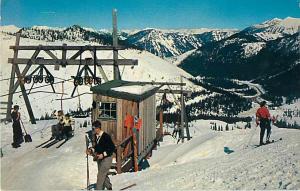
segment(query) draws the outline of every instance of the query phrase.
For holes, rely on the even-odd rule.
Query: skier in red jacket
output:
[[[264,145],[263,140],[266,128],[267,130],[267,132],[266,143],[270,143],[270,140],[269,140],[271,132],[271,117],[269,111],[266,106],[266,102],[264,101],[263,100],[260,104],[260,108],[257,110],[256,115],[256,123],[258,126],[259,124],[261,129],[260,134],[260,145]]]

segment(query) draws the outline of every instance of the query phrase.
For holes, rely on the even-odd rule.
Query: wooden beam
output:
[[[98,65],[98,69],[105,82],[109,81],[107,75],[106,75],[104,70],[101,65]],[[94,53],[95,52],[91,51],[90,52],[92,56],[94,60],[95,58],[94,57]]]
[[[58,60],[52,59],[42,59],[44,58],[31,59],[21,58],[15,59],[15,63],[13,58],[9,58],[8,61],[8,63],[21,64],[27,64],[30,60],[33,61],[32,65],[55,65],[59,63],[59,64],[63,62],[63,59],[56,59]],[[126,59],[119,59],[117,64],[120,65],[138,65],[138,60]],[[97,59],[97,65],[113,65],[113,59]],[[78,65],[80,64],[80,60],[76,60],[66,59],[66,64],[69,65]],[[94,63],[93,59],[84,59],[86,60],[82,60],[82,65],[94,65]]]
[[[156,82],[152,81],[154,82],[132,82],[140,85],[148,85],[146,84],[153,85],[162,85],[160,86],[167,85],[173,85],[184,86],[187,84],[185,83],[170,82]]]
[[[161,89],[156,92],[158,93],[168,93],[179,94],[184,93],[182,94],[187,94],[193,91],[185,90],[171,90],[169,89],[165,90]]]
[[[30,69],[31,65],[26,65],[26,66],[23,71],[22,70],[21,76],[24,77],[28,71]],[[17,80],[13,87],[12,92],[8,92],[10,93],[14,93],[17,89],[20,83],[20,82],[21,81]]]
[[[121,160],[122,155],[121,146],[117,146],[117,154],[116,152],[117,156],[116,157],[117,169],[116,169],[118,174],[121,174],[122,172],[122,168],[121,170],[122,166],[122,158]]]
[[[66,61],[67,57],[66,58],[67,54],[67,49],[66,51],[67,44],[63,44],[62,55],[62,61],[60,62],[62,66],[62,67],[66,67],[67,63]]]
[[[22,93],[25,103],[30,119],[32,124],[36,124],[36,122],[31,106],[28,96],[26,92],[26,91],[25,87],[23,83],[20,83],[20,85]],[[16,67],[16,71],[15,71],[19,79],[21,77],[21,73],[19,68],[17,64]]]
[[[190,140],[191,138],[189,130],[188,121],[187,115],[185,102],[183,102],[184,114],[185,128],[186,130],[187,140]]]
[[[159,113],[160,115],[159,116],[160,128],[159,129],[161,140],[158,141],[163,141],[163,112],[161,109]]]
[[[74,55],[69,58],[69,59],[73,60],[71,59],[76,59],[79,55],[80,57],[80,53],[81,54],[85,51],[82,50],[78,50],[80,51],[77,51]]]
[[[59,59],[50,51],[52,50],[43,50],[53,59]]]
[[[8,47],[11,49],[18,50],[64,50],[62,49],[69,50],[84,50],[82,51],[91,50],[95,50],[93,49],[100,50],[123,50],[127,48],[124,46],[93,46],[89,45],[83,46],[65,46],[67,47],[59,46],[50,46],[46,45],[32,46],[22,46],[14,45],[16,46],[12,46]]]
[[[113,50],[113,75],[114,75],[113,79],[116,80],[120,80],[121,78],[120,71],[118,65],[119,65],[118,58],[118,50],[115,48]],[[117,47],[118,47],[118,43],[117,28],[117,10],[115,9],[114,8],[112,12],[113,24],[113,30],[112,34],[113,38],[113,47]]]
[[[132,141],[133,154],[134,170],[136,173],[138,170],[138,163],[139,165],[138,158],[138,152],[137,139],[136,135],[137,131],[134,127],[133,130],[133,134],[132,132],[133,141],[132,139],[133,143]]]
[[[182,141],[183,143],[184,141],[184,108],[185,110],[184,105],[184,95],[185,94],[181,93],[181,122],[180,129],[181,129],[180,133],[180,137]],[[183,80],[182,75],[181,77],[181,83]],[[182,86],[181,87],[181,91],[183,91]]]
[[[15,78],[15,75],[16,65],[13,64],[12,66],[11,73],[10,83],[9,90],[8,102],[7,107],[6,119],[7,121],[11,121],[11,110],[13,103],[13,90]],[[15,46],[18,46],[20,41],[20,35],[22,34],[18,33],[16,35],[16,39]],[[13,62],[18,56],[18,50],[14,50],[14,55]]]
[[[57,60],[58,59],[56,55],[53,54],[51,50],[44,50],[51,58]],[[58,62],[55,66],[54,64],[54,70],[59,70],[59,66]]]

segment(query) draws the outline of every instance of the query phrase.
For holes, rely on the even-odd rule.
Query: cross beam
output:
[[[69,46],[65,45],[59,46],[44,45],[30,46],[22,46],[16,45],[14,46],[10,46],[10,49],[19,50],[56,50],[80,50],[85,51],[90,50],[88,51],[99,50],[123,50],[127,48],[124,46],[93,46],[89,45],[81,46]]]
[[[12,58],[8,58],[8,63],[19,64],[28,64],[30,60],[31,64],[32,63],[31,65],[59,65],[64,62],[65,62],[66,65],[89,65],[91,66],[95,64],[94,60],[92,58],[90,59],[79,60],[69,59],[63,60],[65,59],[50,59],[38,58],[34,59],[18,58],[16,59]],[[118,65],[138,65],[138,60],[128,59],[118,59],[116,63]],[[97,59],[96,62],[97,66],[102,65],[113,65],[115,64],[113,59]]]
[[[135,82],[132,82],[132,84],[145,85],[149,84],[150,85],[170,85],[168,86],[172,85],[185,86],[186,84],[187,83],[183,83],[181,82],[182,83],[174,82],[153,82],[155,81],[151,82],[146,82],[139,81]]]
[[[185,94],[188,94],[192,92],[193,91],[183,90],[172,90],[168,89],[166,90],[158,90],[157,93],[166,93],[179,94],[183,94],[181,93]]]

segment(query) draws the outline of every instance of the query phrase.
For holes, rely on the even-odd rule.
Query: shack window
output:
[[[116,119],[116,103],[114,102],[100,102],[99,105],[99,118],[102,119]]]

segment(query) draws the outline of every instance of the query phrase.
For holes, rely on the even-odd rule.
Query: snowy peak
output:
[[[244,31],[248,32],[248,33],[263,39],[264,40],[274,40],[278,38],[280,38],[286,35],[292,35],[296,33],[300,30],[300,18],[296,18],[288,17],[284,19],[282,19],[274,18],[274,19],[266,21],[260,24],[254,25],[245,29]]]
[[[275,25],[281,22],[283,20],[278,18],[274,18],[270,20],[268,20],[260,24],[255,25],[253,25],[258,27],[261,26],[268,26]]]

